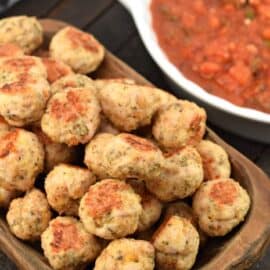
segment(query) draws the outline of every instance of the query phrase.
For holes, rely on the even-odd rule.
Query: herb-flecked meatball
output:
[[[79,202],[81,198],[88,190],[90,186],[95,183],[96,179],[92,172],[86,169],[77,166],[73,166],[66,164],[61,164],[55,167],[47,176],[45,180],[45,188],[47,196],[48,201],[51,207],[60,214],[73,215],[77,216],[78,212]]]
[[[86,231],[81,223],[77,219],[70,217],[57,217],[50,222],[49,226],[43,233],[41,237],[41,244],[45,255],[48,259],[51,266],[56,270],[73,270],[77,269],[85,264],[93,261],[98,255],[101,250],[101,246],[97,238],[91,234]]]
[[[107,133],[99,134],[86,146],[84,162],[99,178],[104,178],[104,176],[121,179],[134,178],[145,179],[145,177],[153,174],[163,161],[163,157],[161,151],[150,141],[132,134],[125,133],[121,133],[115,136]]]
[[[45,58],[46,57],[42,58],[42,60],[43,63],[46,68],[47,72],[47,78],[49,82],[50,83],[52,84],[54,82],[65,76],[70,75],[68,74],[73,74],[73,72],[70,67],[59,60],[51,58]]]
[[[123,238],[124,239],[115,240],[110,243],[102,252],[100,256],[97,258],[94,269],[95,270],[154,270],[154,259],[155,255],[153,246],[147,241],[131,239]]]
[[[215,179],[217,180],[208,181],[202,184],[198,191],[196,193],[193,199],[193,208],[194,212],[198,218],[200,228],[207,234],[210,236],[223,236],[230,232],[233,228],[243,221],[250,207],[250,199],[248,193],[240,185],[240,184],[232,179]]]
[[[178,150],[168,154],[165,156],[164,160],[161,164],[161,167],[155,170],[155,175],[146,176],[145,182],[147,187],[149,191],[156,195],[160,200],[165,201],[171,201],[185,198],[193,194],[199,187],[203,180],[203,168],[201,158],[199,154],[194,147],[190,146],[186,146],[180,150]]]
[[[105,179],[90,187],[88,191],[81,200],[79,210],[79,216],[87,231],[102,238],[110,240],[123,237],[130,234],[134,233],[138,227],[140,216],[142,212],[142,207],[140,202],[140,198],[129,185],[122,181],[114,179]]]
[[[197,149],[202,158],[204,171],[204,179],[207,180],[211,180],[221,178],[226,178],[230,177],[231,173],[231,167],[228,155],[224,149],[220,146],[208,140],[203,140],[197,145]]]
[[[55,81],[51,86],[51,90],[52,94],[54,94],[60,91],[62,91],[68,88],[88,88],[95,92],[96,94],[96,87],[93,80],[87,76],[86,75],[78,74],[69,74]]]
[[[204,246],[207,240],[207,236],[206,235],[200,228],[198,224],[198,219],[194,213],[192,207],[191,207],[186,203],[181,201],[177,201],[179,202],[176,202],[168,204],[165,210],[165,219],[169,218],[171,216],[178,216],[186,219],[190,221],[192,224],[197,230],[199,234],[200,240],[200,245],[201,247]]]
[[[50,46],[50,52],[51,56],[62,61],[66,64],[70,66],[75,72],[85,74],[89,73],[97,69],[97,68],[101,63],[104,57],[105,51],[102,45],[95,39],[93,35],[82,31],[74,27],[69,26],[64,28],[55,34],[51,41]]]
[[[15,58],[6,57],[0,58],[0,113],[9,124],[20,127],[39,120],[44,112],[46,105],[46,103],[51,94],[49,85],[46,79],[47,75],[45,68],[41,61],[36,57],[24,56]]]
[[[30,189],[34,186],[35,179],[39,173],[43,171],[44,155],[44,151],[42,145],[39,141],[36,135],[31,132],[20,129],[13,129],[0,135],[0,186],[12,190],[16,190],[25,191]]]
[[[24,52],[28,54],[30,53],[40,46],[43,40],[43,31],[41,25],[35,17],[21,16],[15,16],[13,17],[5,18],[0,20],[0,44],[11,43],[19,46]]]
[[[39,238],[42,233],[48,226],[51,218],[51,214],[48,203],[45,196],[42,192],[37,189],[32,189],[31,191],[27,192],[25,196],[20,198],[14,199],[10,204],[9,209],[7,213],[7,221],[11,231],[17,237],[24,240],[35,240]]]
[[[153,125],[152,131],[155,138],[158,142],[161,147],[165,149],[175,149],[180,148],[187,145],[197,145],[202,139],[205,132],[206,124],[206,115],[205,111],[194,103],[188,101],[178,100],[177,102],[168,104],[167,106],[163,106],[158,112]]]
[[[70,88],[64,91],[59,92],[52,96],[47,105],[46,111],[41,120],[41,126],[44,133],[55,142],[61,143],[65,143],[69,146],[88,143],[94,135],[100,123],[100,108],[99,103],[93,91],[86,88],[80,88],[76,89]]]
[[[147,230],[153,225],[157,222],[160,217],[162,209],[162,205],[160,201],[146,189],[144,182],[139,180],[129,180],[128,182],[132,187],[137,194],[141,197],[142,211],[141,215],[140,215],[138,228],[137,230],[138,232]]]
[[[195,261],[198,252],[199,244],[199,237],[198,233],[190,221],[184,218],[177,216],[171,216],[163,222],[155,234],[154,234],[152,243],[155,248],[156,254],[156,265],[157,269],[164,270],[186,270],[191,269]]]
[[[61,143],[56,143],[51,140],[39,127],[32,127],[32,131],[35,133],[42,144],[44,148],[45,153],[44,170],[45,172],[49,172],[51,170],[57,165],[61,163],[71,163],[75,162],[78,156],[76,147],[69,147],[68,145]]]
[[[116,82],[108,82],[103,84],[105,85],[98,91],[99,98],[102,108],[103,112],[108,119],[118,128],[123,131],[131,131],[143,126],[150,124],[153,115],[156,111],[158,107],[159,97],[155,92],[154,88],[144,86],[140,86],[131,84],[127,84]]]

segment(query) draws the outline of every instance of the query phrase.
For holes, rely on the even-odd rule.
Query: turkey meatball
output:
[[[55,34],[51,41],[50,46],[50,52],[51,56],[62,61],[69,66],[77,73],[87,74],[97,69],[97,68],[101,63],[104,57],[105,51],[102,45],[90,34],[82,31],[74,27],[69,26],[64,28]]]
[[[126,133],[122,133],[115,136],[111,134],[106,133],[102,134],[98,134],[86,147],[84,163],[97,175],[102,178],[107,175],[109,177],[122,179],[124,180],[128,178],[136,178],[145,179],[146,175],[150,177],[159,173],[160,164],[163,162],[163,157],[161,151],[150,141],[134,135]]]
[[[44,151],[42,145],[39,141],[36,135],[31,132],[20,129],[13,129],[8,132],[0,134],[0,186],[11,190],[15,190],[26,191],[32,188],[34,184],[36,178],[39,173],[43,171],[44,157]]]
[[[43,233],[41,237],[41,245],[45,255],[48,259],[51,266],[56,270],[74,270],[86,264],[95,260],[101,250],[101,246],[97,238],[91,234],[86,231],[81,223],[77,219],[70,217],[57,217],[50,222],[49,226]]]
[[[208,140],[203,140],[197,145],[197,149],[202,158],[203,165],[204,171],[204,178],[205,180],[209,180],[221,178],[226,178],[230,177],[231,171],[231,167],[228,155],[224,149],[220,146]]]
[[[160,200],[165,201],[171,201],[185,198],[193,194],[199,187],[203,180],[203,168],[201,158],[195,148],[190,146],[183,147],[183,149],[175,151],[169,154],[165,157],[163,162],[158,170],[156,170],[156,176],[150,175],[151,177],[146,176],[145,182],[147,187],[149,191],[157,196]]]
[[[153,125],[152,132],[156,140],[157,140],[161,147],[167,150],[180,148],[187,145],[197,145],[202,139],[204,135],[206,126],[206,115],[205,111],[194,103],[188,101],[178,100],[178,102],[168,104],[167,106],[163,106],[158,112]]]
[[[248,193],[240,185],[240,184],[232,179],[215,179],[217,180],[208,181],[202,184],[198,191],[196,193],[193,199],[193,208],[194,212],[198,218],[200,228],[207,234],[210,236],[223,236],[230,232],[233,228],[243,221],[250,207],[250,199]]]
[[[185,218],[191,222],[192,224],[197,230],[199,234],[200,240],[200,247],[205,245],[207,238],[206,234],[201,230],[198,224],[198,220],[192,209],[187,203],[179,201],[180,202],[176,202],[168,204],[165,211],[165,219],[170,218],[168,217],[173,216],[175,215],[180,217]]]
[[[46,105],[46,103],[51,94],[49,85],[46,79],[47,75],[45,68],[41,61],[37,57],[25,56],[23,57],[11,58],[5,57],[0,59],[0,113],[10,125],[21,127],[27,125],[39,120],[44,112]]]
[[[157,109],[159,100],[159,98],[154,89],[154,88],[129,84],[125,84],[117,82],[107,82],[98,92],[99,98],[101,103],[102,109],[106,117],[118,128],[123,131],[131,131],[143,126],[150,124],[153,115]]]
[[[142,212],[142,207],[140,202],[140,198],[133,190],[131,186],[122,181],[110,179],[105,179],[90,187],[88,191],[81,200],[79,210],[79,216],[87,231],[102,238],[110,240],[123,237],[130,234],[134,233],[138,227],[140,216]]]
[[[199,237],[198,233],[190,221],[184,218],[177,216],[172,216],[165,220],[154,235],[153,238],[153,246],[155,247],[156,255],[156,268],[162,270],[166,269],[181,270],[186,270],[191,269],[195,261],[198,252],[199,244]]]
[[[64,91],[59,92],[52,96],[48,103],[46,111],[41,120],[41,126],[44,133],[55,142],[61,143],[65,143],[69,146],[88,143],[94,135],[100,123],[100,107],[93,91],[86,88],[82,88],[76,89],[70,88]]]
[[[7,213],[7,221],[10,229],[13,234],[17,237],[23,240],[35,240],[39,238],[42,233],[48,226],[51,218],[51,214],[48,203],[45,196],[42,192],[37,189],[32,189],[31,191],[27,192],[25,196],[21,198],[14,199],[11,203],[9,209]]]
[[[110,243],[102,252],[100,256],[97,259],[95,265],[94,270],[126,270],[130,269],[135,270],[154,270],[154,249],[152,245],[147,241],[131,239],[124,239],[115,240]]]
[[[42,27],[38,20],[34,17],[22,16],[15,16],[13,17],[5,18],[0,20],[0,44],[11,43],[16,45],[20,47],[25,53],[29,54],[33,51],[40,46],[43,40],[43,32]]]

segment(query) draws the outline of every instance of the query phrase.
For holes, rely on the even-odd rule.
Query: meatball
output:
[[[103,88],[98,91],[99,98],[101,103],[102,109],[106,117],[118,128],[123,131],[131,131],[143,126],[150,124],[153,115],[157,109],[159,100],[158,96],[154,90],[154,88],[148,87],[129,84],[125,84],[117,82],[109,82],[106,84],[104,84]]]
[[[161,152],[154,144],[147,140],[131,134],[122,133],[115,136],[111,134],[98,134],[86,147],[84,163],[100,178],[102,178],[106,175],[109,177],[122,179],[124,180],[128,178],[139,178],[144,180],[147,174],[148,177],[159,174],[160,163],[163,162],[163,157]]]
[[[12,190],[17,190],[24,191],[28,190],[33,187],[35,180],[36,176],[43,170],[44,156],[44,152],[43,148],[36,135],[30,132],[26,131],[22,129],[13,129],[0,135],[0,186]]]
[[[205,233],[200,229],[198,224],[198,220],[193,211],[193,210],[187,203],[179,201],[180,202],[176,202],[168,204],[165,211],[165,219],[170,218],[168,217],[173,216],[175,215],[186,219],[190,221],[192,224],[197,230],[199,234],[200,240],[200,246],[204,246],[207,240],[207,237]]]
[[[100,107],[94,93],[86,88],[80,88],[76,89],[70,88],[65,91],[59,92],[52,96],[48,103],[46,111],[41,120],[41,126],[44,133],[55,142],[61,143],[65,143],[70,146],[87,143],[94,135],[100,123]]]
[[[250,207],[250,198],[246,191],[237,182],[232,179],[215,179],[217,180],[208,181],[202,184],[198,191],[196,193],[193,199],[193,209],[198,218],[200,228],[207,234],[210,236],[223,236],[230,232],[233,228],[243,221]]]
[[[52,94],[54,94],[60,91],[62,91],[66,89],[67,88],[88,88],[95,92],[96,94],[96,87],[93,80],[85,75],[79,74],[69,74],[59,79],[52,84],[51,87]]]
[[[153,238],[153,246],[155,247],[156,255],[156,268],[162,270],[166,269],[183,270],[191,269],[195,261],[198,252],[199,242],[199,237],[198,233],[190,221],[184,218],[177,216],[172,216],[165,220],[154,235]]]
[[[85,231],[84,227],[77,219],[70,217],[57,217],[50,222],[49,226],[43,233],[41,237],[41,245],[45,255],[48,259],[50,264],[54,269],[59,270],[74,270],[83,265],[90,262],[94,261],[98,255],[101,250],[101,246],[97,238]]]
[[[14,190],[10,190],[0,187],[0,208],[7,208],[9,205],[11,201],[12,200],[18,195],[18,194],[19,193]]]
[[[91,34],[83,32],[76,28],[68,26],[56,33],[52,39],[50,45],[50,52],[51,56],[62,61],[66,64],[70,66],[75,72],[85,74],[89,73],[97,69],[97,68],[101,63],[105,55],[105,51],[103,47]]]
[[[25,56],[24,57],[12,58],[0,58],[0,113],[9,124],[20,127],[39,120],[44,112],[47,101],[50,95],[50,88],[46,78],[47,74],[45,68],[42,63],[37,57]]]
[[[226,178],[230,177],[231,171],[231,167],[228,155],[224,149],[220,146],[208,140],[203,140],[197,145],[197,149],[202,158],[203,165],[204,171],[204,178],[205,180],[209,180],[221,178]]]
[[[37,189],[31,189],[24,197],[15,199],[11,202],[9,209],[7,213],[7,221],[11,231],[15,236],[21,239],[26,240],[35,240],[39,238],[42,233],[48,226],[51,218],[51,214],[48,203],[45,196],[42,192]]]
[[[142,212],[142,207],[140,202],[140,198],[129,185],[122,181],[110,179],[105,179],[90,187],[88,191],[81,200],[79,210],[79,216],[87,231],[102,238],[109,240],[119,238],[134,233],[138,227],[140,216]]]
[[[204,135],[206,126],[206,115],[205,111],[194,103],[186,101],[179,100],[179,101],[162,107],[158,112],[152,127],[152,132],[155,138],[158,142],[160,146],[167,150],[180,148],[187,145],[196,145],[200,142]]]
[[[45,188],[47,196],[48,201],[51,207],[55,210],[60,214],[73,215],[78,215],[78,210],[80,198],[86,193],[91,185],[95,183],[96,179],[92,172],[84,168],[81,168],[77,166],[73,166],[65,164],[61,164],[55,167],[47,176],[45,180]]]
[[[19,16],[15,16],[13,17],[5,18],[0,20],[0,44],[12,43],[20,47],[25,53],[29,54],[33,51],[40,46],[43,40],[43,31],[41,25],[35,17]]]
[[[139,219],[139,223],[137,231],[139,232],[144,231],[150,229],[150,227],[156,223],[160,217],[162,209],[162,205],[158,199],[155,196],[148,192],[143,181],[135,180],[129,180],[128,182],[132,187],[137,194],[141,197],[142,211],[142,212]]]
[[[0,44],[0,57],[19,57],[24,55],[24,53],[22,49],[18,46],[14,44],[10,43],[6,43],[4,44]]]
[[[42,58],[42,61],[46,68],[48,77],[47,78],[50,84],[56,81],[62,77],[66,76],[73,73],[70,67],[67,65],[58,60],[51,58]]]
[[[141,240],[129,239],[125,239],[114,240],[103,250],[101,254],[97,259],[95,265],[94,270],[126,270],[130,269],[137,270],[154,270],[154,248],[149,242]]]
[[[71,163],[75,162],[78,155],[77,154],[77,149],[74,147],[69,147],[68,145],[61,143],[54,143],[41,129],[37,127],[33,127],[32,130],[37,136],[40,141],[43,145],[45,152],[45,159],[44,168],[45,172],[49,172],[51,170],[57,165],[61,163]]]
[[[145,178],[146,185],[149,191],[157,196],[160,200],[165,201],[171,201],[185,198],[193,194],[199,187],[203,180],[203,168],[201,158],[195,148],[190,146],[187,146],[182,149],[171,153],[166,156],[160,168],[156,171],[156,175],[154,178],[153,176]]]

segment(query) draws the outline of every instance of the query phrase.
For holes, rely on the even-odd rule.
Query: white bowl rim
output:
[[[209,93],[201,87],[185,77],[169,60],[164,52],[159,45],[155,33],[152,28],[152,22],[151,14],[149,7],[151,0],[117,0],[128,9],[132,16],[138,29],[144,44],[152,58],[165,74],[177,85],[185,91],[213,107],[239,117],[254,121],[270,124],[270,114],[253,109],[237,106],[222,98],[213,95]]]

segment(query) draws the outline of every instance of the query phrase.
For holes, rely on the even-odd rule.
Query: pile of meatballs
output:
[[[250,206],[250,199],[245,189],[231,177],[231,168],[228,156],[222,147],[204,138],[206,124],[206,112],[191,101],[180,100],[166,92],[156,88],[137,84],[132,80],[126,78],[98,79],[94,80],[85,75],[95,71],[103,60],[105,51],[102,45],[91,35],[73,27],[64,27],[52,37],[47,55],[38,50],[43,41],[42,27],[35,17],[19,16],[0,20],[0,207],[4,209],[10,230],[16,237],[25,241],[40,241],[45,255],[53,269],[66,270],[77,269],[89,264],[96,270],[178,270],[191,269],[195,262],[199,248],[203,248],[209,237],[224,236],[244,220]]]

